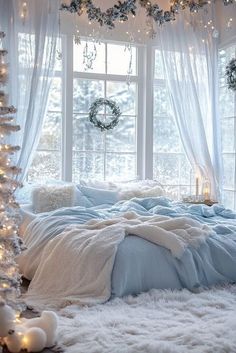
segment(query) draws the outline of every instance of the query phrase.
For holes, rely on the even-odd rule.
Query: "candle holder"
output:
[[[202,192],[204,196],[204,200],[206,201],[210,201],[211,199],[210,195],[211,193],[211,187],[210,182],[207,178],[205,179],[204,179],[202,187]]]
[[[2,91],[0,91],[0,107],[6,107],[8,104],[8,95],[7,95]]]

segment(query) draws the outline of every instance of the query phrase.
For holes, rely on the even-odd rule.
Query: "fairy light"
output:
[[[8,106],[8,96],[5,92],[1,90],[0,95],[0,138],[4,140],[0,145],[0,228],[0,299],[4,298],[4,299],[9,305],[13,304],[18,305],[17,303],[13,303],[19,292],[20,278],[17,266],[14,259],[15,255],[19,253],[20,247],[20,243],[17,234],[18,229],[16,224],[18,217],[16,208],[17,206],[13,194],[13,188],[19,184],[12,176],[17,175],[19,171],[17,167],[12,164],[12,160],[9,156],[18,150],[19,146],[13,146],[3,139],[12,132],[18,131],[19,126],[12,124],[13,118],[8,116],[10,114],[14,114],[17,110],[12,106]],[[0,85],[5,87],[8,76],[8,65],[3,63],[0,59]],[[22,12],[26,17],[27,9],[26,1],[22,5]],[[1,54],[6,55],[7,51],[1,50]],[[0,338],[0,351],[3,343]],[[3,37],[2,32],[0,32],[0,41]]]

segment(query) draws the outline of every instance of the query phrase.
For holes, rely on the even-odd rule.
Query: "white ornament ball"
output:
[[[14,331],[10,334],[8,336],[4,338],[4,342],[6,345],[9,351],[9,352],[14,353],[19,353],[21,351],[22,345],[22,336],[18,335],[18,333]]]
[[[28,352],[39,352],[43,350],[45,348],[47,339],[46,334],[42,329],[37,327],[32,327],[34,328],[29,328],[24,335],[23,342],[23,347],[25,350],[26,348]]]
[[[43,311],[40,317],[35,318],[27,320],[24,321],[23,324],[25,328],[38,327],[42,329],[46,334],[47,339],[46,343],[46,347],[51,347],[56,344],[57,335],[57,331],[58,321],[57,316],[54,312],[50,311]]]
[[[4,301],[0,301],[0,337],[6,337],[8,334],[9,330],[13,330],[15,325],[14,326],[15,315],[13,310],[10,306],[6,305]]]

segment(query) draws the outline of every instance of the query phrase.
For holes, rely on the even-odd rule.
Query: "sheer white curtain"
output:
[[[174,116],[185,152],[193,168],[202,179],[206,178],[210,180],[212,197],[219,198],[219,192],[221,185],[221,163],[219,129],[219,120],[216,101],[217,69],[217,39],[212,37],[212,28],[204,28],[204,23],[208,23],[210,11],[206,14],[203,10],[196,14],[192,15],[187,10],[178,15],[178,19],[173,23],[167,24],[159,31],[156,44],[160,48],[162,56],[164,71],[170,95]]]
[[[23,181],[27,173],[31,162],[39,141],[44,117],[46,110],[48,95],[54,68],[56,57],[56,46],[59,34],[59,20],[58,22],[60,0],[32,0],[28,1],[14,0],[0,0],[0,28],[6,32],[6,45],[9,52],[8,59],[10,63],[10,78],[9,85],[10,101],[18,108],[17,117],[17,121],[21,126],[21,131],[17,134],[12,135],[12,142],[20,145],[21,149],[17,157],[18,158],[17,165],[22,168],[22,174],[18,177]],[[24,12],[25,18],[21,17]]]

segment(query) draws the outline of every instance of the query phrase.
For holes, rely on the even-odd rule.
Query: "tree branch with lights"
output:
[[[57,316],[54,312],[46,311],[42,312],[41,317],[30,319],[21,318],[21,312],[24,307],[19,301],[21,277],[15,260],[15,256],[20,253],[23,247],[20,239],[18,236],[19,206],[15,199],[14,194],[15,190],[22,185],[16,180],[16,176],[22,171],[13,163],[13,156],[21,147],[9,144],[7,140],[9,135],[20,130],[20,126],[15,124],[11,115],[16,113],[15,107],[8,104],[8,97],[2,87],[6,86],[8,79],[8,64],[4,61],[8,51],[0,48],[0,352],[2,352],[2,347],[7,346],[9,352],[18,353],[23,349],[29,352],[40,352],[46,347],[50,347],[54,346],[56,342],[57,320]],[[0,43],[5,36],[4,32],[0,32]]]

